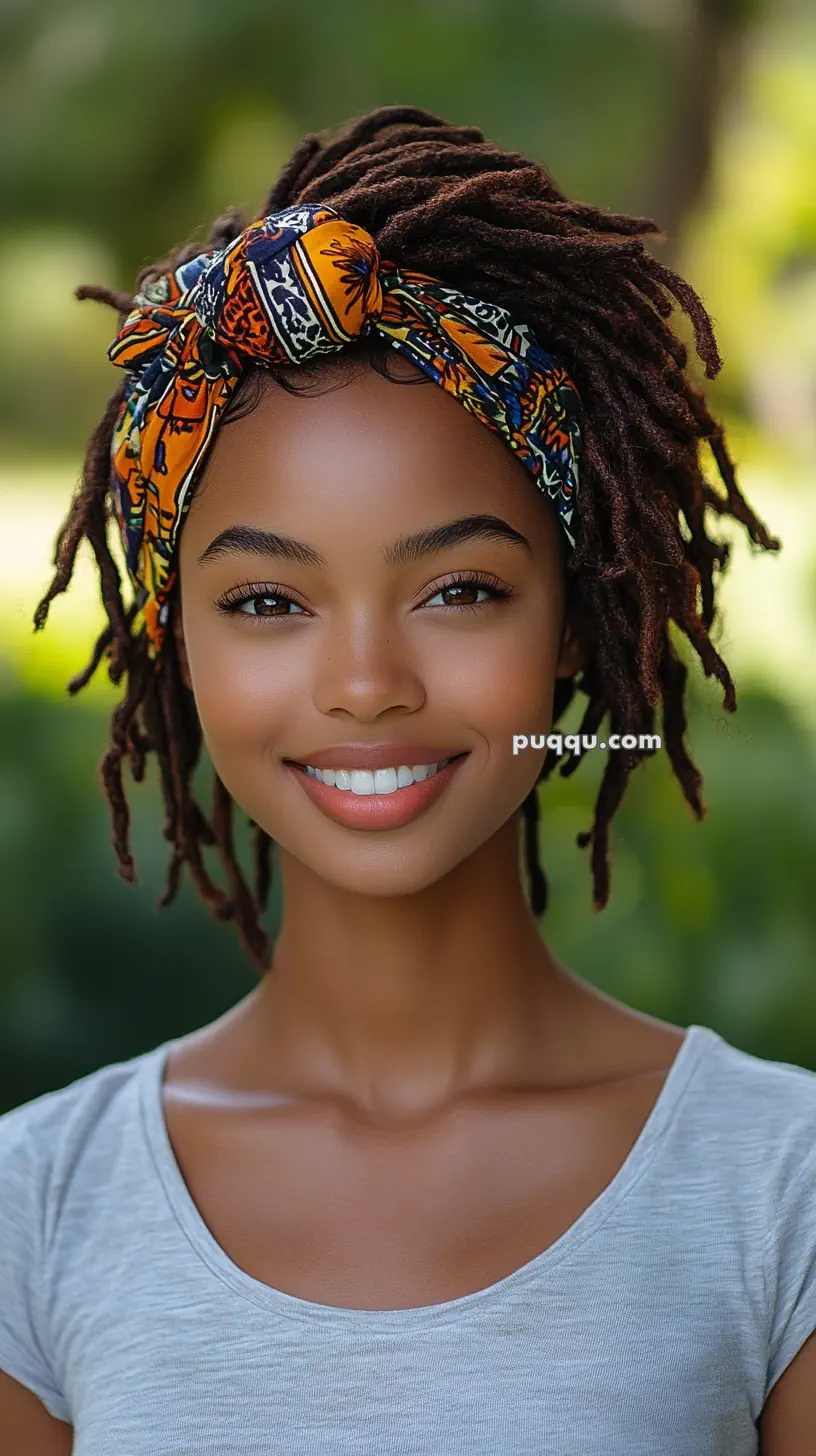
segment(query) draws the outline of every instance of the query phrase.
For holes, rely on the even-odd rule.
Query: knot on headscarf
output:
[[[317,355],[335,351],[361,335],[382,312],[383,294],[379,276],[380,256],[373,238],[366,230],[341,218],[328,207],[305,206],[256,221],[224,250],[197,258],[173,275],[157,280],[137,302],[145,302],[126,322],[109,354],[113,362],[131,368],[143,366],[169,343],[172,331],[184,323],[195,332],[203,331],[209,339],[236,358],[277,366],[302,363]]]
[[[111,493],[137,598],[137,625],[148,633],[150,656],[158,655],[166,631],[169,595],[175,580],[174,552],[180,526],[220,418],[248,363],[282,368],[335,352],[364,335],[377,332],[505,441],[529,471],[558,517],[570,543],[581,450],[578,392],[563,367],[540,346],[527,326],[516,322],[499,306],[463,294],[430,277],[383,261],[372,236],[325,205],[301,204],[256,221],[224,249],[198,257],[147,284],[108,352],[112,362],[128,370],[124,399],[113,432]]]

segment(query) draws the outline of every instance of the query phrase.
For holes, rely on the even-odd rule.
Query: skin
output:
[[[529,478],[503,445],[436,387],[395,387],[368,369],[329,393],[307,400],[269,389],[254,414],[222,432],[181,537],[183,635],[189,672],[212,761],[231,794],[283,847],[289,904],[331,890],[341,892],[343,916],[363,910],[365,936],[374,898],[392,902],[436,887],[446,901],[475,852],[496,864],[507,854],[493,839],[505,825],[507,845],[513,837],[512,816],[536,779],[544,752],[510,756],[508,746],[519,725],[550,725],[555,674],[574,672],[581,653],[571,638],[562,645],[564,582],[557,523],[531,490]],[[471,753],[432,821],[424,816],[397,832],[355,834],[328,821],[278,763],[351,740],[383,741],[408,738]],[[388,566],[383,550],[419,531],[472,515],[501,517],[531,544],[478,540],[400,567]],[[215,535],[235,522],[270,527],[307,545],[324,557],[326,567],[304,566],[232,553],[201,564],[198,557]],[[295,592],[306,612],[266,621],[219,617],[213,601],[246,580]],[[514,600],[473,609],[421,605],[460,568],[489,572],[515,591]],[[414,919],[422,902],[413,900],[408,914]]]
[[[238,803],[279,844],[285,912],[272,966],[249,996],[214,1023],[181,1040],[168,1063],[163,1101],[169,1137],[192,1198],[218,1244],[250,1276],[308,1300],[355,1308],[402,1308],[454,1299],[497,1281],[542,1252],[568,1229],[616,1175],[644,1126],[684,1037],[683,1029],[637,1013],[581,982],[550,951],[528,909],[519,870],[517,811],[538,776],[542,752],[511,755],[512,734],[550,728],[555,679],[576,672],[584,652],[568,613],[560,528],[509,450],[435,386],[403,388],[340,362],[330,391],[296,398],[270,386],[253,413],[222,428],[181,534],[181,606],[172,624],[214,766]],[[334,824],[312,803],[283,761],[342,744],[400,740],[448,745],[469,755],[442,796],[415,821],[399,829],[364,831]],[[816,1341],[811,1339],[778,1384],[762,1418],[762,1456],[804,1456],[813,1431]],[[50,1418],[34,1395],[0,1374],[0,1446],[41,1456],[65,1456],[71,1428]],[[502,519],[528,543],[480,537],[401,564],[385,559],[394,542],[474,514]],[[308,545],[322,565],[235,552],[200,558],[219,533],[240,524]],[[253,622],[218,612],[218,599],[250,583],[256,595],[286,591],[304,610]],[[452,576],[484,572],[512,590],[509,598],[464,610],[438,594]]]

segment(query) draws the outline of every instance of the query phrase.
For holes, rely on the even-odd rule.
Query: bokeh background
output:
[[[186,886],[172,910],[156,911],[167,855],[155,782],[132,793],[139,885],[118,880],[97,770],[116,693],[102,674],[73,702],[64,685],[85,663],[102,620],[91,559],[84,557],[71,594],[56,601],[45,633],[33,635],[30,614],[48,580],[54,538],[77,477],[83,444],[115,380],[105,357],[114,315],[73,298],[74,285],[92,280],[128,289],[138,268],[236,202],[254,210],[299,137],[385,103],[419,103],[545,161],[562,188],[585,200],[656,217],[669,234],[659,253],[687,273],[713,313],[726,365],[711,398],[727,422],[746,494],[784,548],[777,557],[753,551],[735,523],[717,527],[733,544],[716,641],[737,679],[739,712],[725,714],[719,691],[693,667],[690,744],[704,775],[707,819],[695,824],[661,755],[640,768],[614,824],[612,898],[603,913],[592,912],[588,863],[574,836],[588,825],[602,766],[600,753],[544,790],[542,837],[553,899],[543,927],[553,947],[577,973],[637,1008],[684,1025],[701,1021],[753,1053],[816,1068],[816,16],[805,0],[421,0],[404,7],[368,0],[293,4],[270,0],[4,0],[0,14],[0,313],[4,341],[0,356],[0,1109],[208,1021],[244,995],[256,979],[229,926],[215,925]]]

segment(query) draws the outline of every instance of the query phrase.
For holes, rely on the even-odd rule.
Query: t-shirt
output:
[[[771,1389],[816,1326],[816,1073],[745,1054],[702,1025],[690,1026],[650,1116],[619,1172],[572,1226],[545,1251],[488,1288],[436,1305],[379,1312],[327,1306],[272,1289],[241,1270],[217,1244],[190,1196],[169,1141],[162,1105],[162,1073],[173,1042],[101,1070],[0,1116],[0,1368],[36,1393],[51,1413],[75,1427],[74,1456],[487,1456],[753,1456],[759,1447],[755,1422]],[[529,1146],[530,1158],[547,1158],[547,1146]]]

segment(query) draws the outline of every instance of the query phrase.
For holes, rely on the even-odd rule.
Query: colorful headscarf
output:
[[[504,308],[465,295],[428,276],[383,261],[369,232],[344,220],[329,206],[302,204],[256,221],[225,249],[200,256],[147,285],[108,352],[112,362],[130,371],[112,442],[112,495],[136,598],[135,630],[146,631],[150,656],[158,656],[168,623],[168,598],[176,578],[175,553],[180,525],[221,417],[248,363],[276,367],[301,364],[372,333],[381,336],[510,445],[558,516],[571,546],[573,512],[578,488],[581,442],[578,392],[563,367],[539,345],[527,325],[513,322]]]

